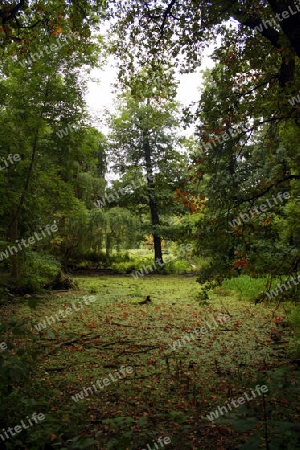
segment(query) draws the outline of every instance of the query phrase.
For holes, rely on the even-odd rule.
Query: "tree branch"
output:
[[[6,8],[1,10],[0,13],[0,18],[2,19],[2,23],[4,24],[14,18],[15,16],[19,11],[19,10],[23,8],[25,4],[25,0],[20,0],[20,2],[16,5],[6,9]]]
[[[277,186],[286,181],[293,180],[300,180],[300,175],[290,175],[286,177],[281,179],[276,182],[273,183],[263,191],[251,197],[240,201],[236,206],[239,206],[246,202],[250,202],[259,198],[263,196],[267,193],[275,186]]]
[[[161,40],[164,34],[164,30],[168,17],[170,14],[173,7],[176,3],[176,0],[172,0],[165,11],[163,17],[163,21],[160,28],[160,38]]]

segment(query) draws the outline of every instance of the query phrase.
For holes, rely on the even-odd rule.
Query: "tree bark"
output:
[[[274,13],[275,14],[279,14],[280,20],[280,24],[281,28],[286,36],[290,42],[298,57],[300,57],[300,14],[297,8],[296,8],[294,0],[287,0],[279,2],[276,0],[267,0]],[[290,15],[285,19],[280,15],[284,12],[286,12]]]
[[[147,131],[143,131],[143,146],[145,162],[146,162],[147,178],[148,196],[151,215],[151,221],[153,230],[152,233],[154,245],[154,261],[163,264],[162,251],[161,238],[159,234],[158,228],[160,223],[157,205],[155,197],[155,184],[153,180],[153,167],[151,157],[151,149],[149,141],[149,136]]]

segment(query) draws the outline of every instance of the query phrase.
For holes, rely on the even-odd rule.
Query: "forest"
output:
[[[0,450],[163,450],[300,450],[300,171],[300,0],[56,0],[0,0],[0,325]],[[192,102],[180,102],[179,92],[183,77],[193,74],[197,81],[197,94]],[[87,96],[94,73],[100,78],[95,104],[110,94],[110,104],[94,112]],[[113,60],[114,80],[107,69]],[[102,82],[109,80],[110,93]]]

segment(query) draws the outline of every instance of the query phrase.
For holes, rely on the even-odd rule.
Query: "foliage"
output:
[[[0,352],[0,394],[2,399],[0,409],[0,420],[3,428],[6,429],[13,423],[17,423],[28,415],[36,412],[36,408],[41,407],[40,412],[44,411],[47,407],[44,402],[35,401],[32,397],[25,392],[32,381],[39,355],[41,350],[35,334],[31,331],[28,319],[20,319],[15,316],[11,317],[2,319],[0,325],[0,333],[2,338],[4,338],[7,345],[7,349]],[[41,448],[43,439],[40,433],[36,432],[30,433],[28,443],[32,437],[34,443],[35,439],[39,439],[39,446],[31,448]],[[16,445],[24,445],[18,438],[16,442],[7,441],[5,448],[10,449],[16,448]]]
[[[296,307],[293,307],[288,317],[291,324],[291,326],[294,332],[294,338],[292,342],[292,356],[296,358],[300,358],[300,308],[298,304]]]
[[[7,246],[32,236],[41,228],[70,214],[79,203],[78,198],[91,208],[93,201],[104,190],[105,152],[105,140],[103,135],[91,127],[83,96],[85,84],[81,74],[82,64],[87,68],[97,66],[101,40],[89,40],[89,26],[98,22],[97,16],[92,17],[95,5],[88,7],[83,15],[80,9],[76,12],[77,6],[59,4],[55,1],[48,4],[30,5],[25,9],[23,1],[12,9],[6,5],[0,12],[0,40],[4,47],[0,68],[2,76],[0,84],[1,99],[0,112],[1,157],[5,160],[12,155],[18,155],[18,161],[0,169],[0,190],[4,193],[0,209],[1,228],[0,233],[1,239]],[[17,285],[21,276],[26,278],[25,265],[19,267],[22,262],[22,255],[13,255],[4,265],[10,264],[12,282]],[[56,251],[59,240],[57,235],[54,241],[37,243],[34,251],[54,253],[62,260],[64,255],[58,255]],[[42,281],[33,281],[32,290],[39,286]],[[90,25],[84,22],[89,16]],[[44,271],[48,271],[46,263]]]
[[[259,294],[265,290],[267,282],[267,278],[254,278],[247,275],[242,275],[223,281],[222,284],[222,289],[226,291],[229,295],[231,291],[234,291],[237,296],[238,300],[248,300],[253,301]],[[216,290],[217,294],[220,291]]]
[[[19,271],[18,290],[24,293],[39,292],[47,284],[52,282],[61,270],[60,263],[51,255],[39,252],[29,251],[24,254],[20,264]]]
[[[37,49],[37,44],[50,46],[60,38],[72,32],[76,32],[81,41],[78,49],[78,53],[88,53],[88,48],[93,48],[93,44],[90,42],[91,28],[95,29],[99,24],[99,19],[102,17],[105,10],[105,1],[89,1],[83,0],[79,3],[73,2],[58,2],[55,0],[50,1],[37,4],[26,4],[22,1],[15,5],[6,4],[1,8],[0,17],[0,45],[10,56],[19,58],[31,56]],[[76,48],[68,43],[61,53],[60,57],[70,54],[74,57],[74,52],[76,55]]]

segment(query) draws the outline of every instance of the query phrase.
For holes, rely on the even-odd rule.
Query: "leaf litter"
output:
[[[209,304],[201,305],[197,299],[198,285],[195,278],[156,276],[149,276],[137,281],[129,277],[109,276],[90,279],[78,277],[81,291],[67,292],[38,303],[36,311],[22,305],[19,313],[37,323],[88,293],[90,281],[96,289],[95,301],[75,314],[52,325],[41,334],[41,344],[46,351],[39,360],[32,386],[32,392],[38,391],[42,397],[48,390],[51,414],[64,414],[65,423],[76,418],[79,435],[96,439],[95,448],[139,449],[148,441],[153,444],[153,436],[169,436],[172,440],[168,449],[238,449],[263,428],[262,399],[258,398],[214,422],[209,421],[206,415],[258,384],[270,384],[275,371],[289,366],[292,386],[299,389],[299,372],[290,367],[287,351],[291,329],[281,330],[280,345],[275,345],[270,336],[274,328],[272,307],[261,304],[255,306],[232,297],[213,295]],[[123,366],[131,366],[134,372],[75,403],[71,397],[96,382],[116,373]],[[289,414],[292,421],[299,416],[299,411],[291,401],[284,403],[284,397],[270,392],[264,397],[269,409],[280,406],[275,416],[280,421]],[[183,341],[182,346],[173,351],[171,344],[209,323],[219,315],[230,314],[230,320],[205,333],[198,333],[197,338]],[[152,302],[143,306],[137,303],[149,294]],[[293,398],[299,402],[299,391],[295,391]],[[53,429],[54,436],[59,435],[60,429]],[[113,446],[117,434],[120,442]],[[263,440],[259,438],[259,444],[264,448]],[[245,430],[245,418],[249,419]],[[124,443],[119,437],[124,434]],[[78,418],[74,411],[80,411]]]

